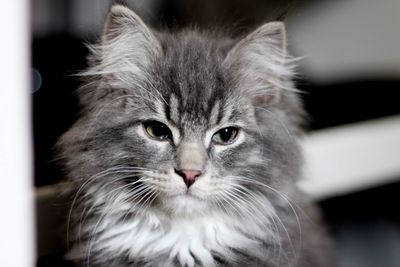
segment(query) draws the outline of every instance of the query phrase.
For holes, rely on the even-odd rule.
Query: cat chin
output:
[[[190,194],[178,194],[180,195],[171,196],[166,199],[163,202],[162,206],[169,214],[179,216],[191,216],[196,215],[196,216],[200,214],[209,213],[211,208],[207,200],[198,197]]]

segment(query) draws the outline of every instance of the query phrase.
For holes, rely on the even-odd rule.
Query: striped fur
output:
[[[296,139],[301,135],[304,112],[291,81],[292,67],[285,51],[285,34],[283,24],[278,22],[266,24],[241,40],[189,29],[173,33],[151,31],[132,10],[115,5],[109,13],[101,42],[92,46],[91,67],[81,75],[87,80],[79,92],[82,105],[82,116],[59,142],[60,151],[74,194],[71,205],[69,241],[73,245],[68,257],[80,266],[211,266],[328,267],[330,263],[327,251],[329,242],[319,224],[317,211],[296,188],[295,183],[300,176],[301,156]],[[172,134],[171,140],[162,142],[150,139],[142,122],[155,120],[167,125]],[[213,142],[214,133],[225,127],[236,127],[240,130],[233,143],[224,146]],[[175,168],[200,169],[202,173],[191,187],[187,188],[181,177],[175,172]]]

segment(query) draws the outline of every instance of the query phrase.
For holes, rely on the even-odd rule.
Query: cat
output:
[[[113,5],[108,14],[100,42],[90,47],[89,68],[81,74],[87,81],[78,92],[83,112],[76,123],[61,138],[58,145],[74,196],[71,205],[68,239],[72,246],[66,257],[80,266],[117,267],[140,266],[204,266],[331,267],[329,238],[321,225],[317,209],[296,187],[302,164],[301,152],[297,140],[302,134],[306,115],[292,81],[293,67],[286,51],[285,28],[283,22],[268,22],[241,39],[224,36],[222,31],[202,31],[191,28],[177,31],[157,31],[150,28],[130,9],[121,5]]]

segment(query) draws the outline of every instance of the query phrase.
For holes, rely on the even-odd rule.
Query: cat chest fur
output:
[[[184,218],[167,218],[155,213],[146,213],[148,214],[138,216],[133,220],[127,220],[121,224],[115,224],[106,220],[104,223],[114,224],[114,227],[105,227],[108,229],[99,235],[96,244],[96,250],[101,251],[106,254],[114,255],[122,253],[133,259],[147,259],[149,266],[175,266],[177,261],[182,266],[216,266],[214,255],[222,255],[233,259],[235,256],[232,251],[251,251],[256,254],[259,247],[260,247],[259,238],[265,239],[269,233],[263,230],[253,222],[246,222],[221,215],[215,214],[210,214],[203,216]],[[150,263],[153,258],[157,258],[156,262]]]

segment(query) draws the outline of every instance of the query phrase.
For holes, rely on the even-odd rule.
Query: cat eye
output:
[[[214,134],[212,138],[212,141],[217,144],[220,145],[228,145],[233,143],[236,139],[238,135],[239,131],[239,129],[235,127],[228,127],[221,129]]]
[[[170,129],[164,124],[160,122],[156,121],[145,121],[147,122],[143,122],[143,126],[148,136],[155,140],[161,141],[165,141],[172,140],[172,134]]]

